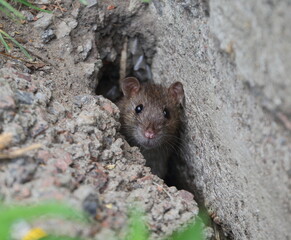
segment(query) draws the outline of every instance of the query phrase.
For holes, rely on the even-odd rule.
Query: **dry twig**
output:
[[[4,152],[0,152],[0,159],[11,159],[19,157],[23,155],[29,151],[37,149],[42,147],[42,145],[40,144],[32,144],[32,145],[18,149],[13,151],[9,151],[9,149],[5,154]],[[7,147],[8,147],[12,140],[12,134],[10,133],[4,133],[0,135],[0,150],[2,150]]]

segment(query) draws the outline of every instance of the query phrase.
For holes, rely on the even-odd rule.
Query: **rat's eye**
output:
[[[163,113],[164,117],[168,119],[170,118],[170,113],[168,109],[166,108],[164,108]]]
[[[138,105],[135,109],[135,111],[137,114],[141,113],[142,109],[143,111],[143,105],[142,104]]]

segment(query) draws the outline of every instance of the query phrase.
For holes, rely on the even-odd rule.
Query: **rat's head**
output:
[[[136,78],[131,77],[121,80],[121,88],[124,96],[120,103],[122,127],[126,136],[127,136],[129,141],[146,149],[173,145],[173,140],[177,139],[178,130],[181,124],[182,104],[184,97],[184,92],[182,83],[178,82],[173,83],[169,88],[154,84],[140,84]]]

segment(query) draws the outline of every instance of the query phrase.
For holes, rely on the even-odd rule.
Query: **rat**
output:
[[[133,77],[128,77],[120,80],[120,87],[123,93],[123,97],[116,103],[120,110],[121,132],[129,143],[131,145],[139,147],[146,160],[146,165],[151,168],[152,173],[164,179],[167,173],[168,167],[168,161],[170,157],[177,149],[180,140],[179,133],[182,123],[184,96],[184,90],[181,82],[175,82],[168,87],[152,83],[140,83],[138,79]]]

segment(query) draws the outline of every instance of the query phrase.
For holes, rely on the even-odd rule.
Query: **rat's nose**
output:
[[[155,134],[153,130],[151,129],[147,129],[144,134],[146,138],[151,139],[153,139],[155,136]]]

